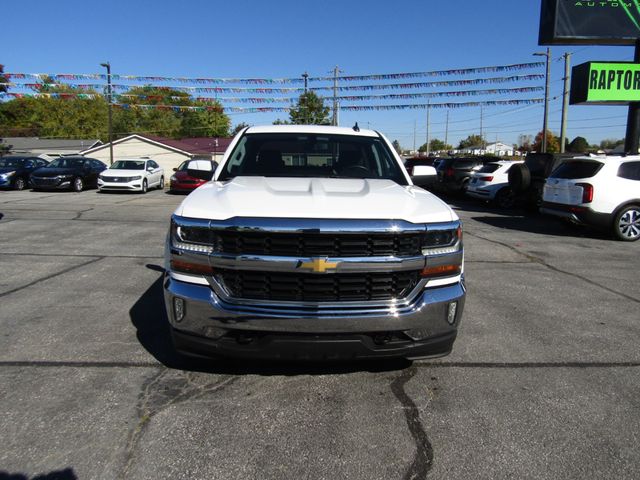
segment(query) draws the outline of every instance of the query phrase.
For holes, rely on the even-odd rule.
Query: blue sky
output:
[[[537,45],[540,1],[525,0],[391,1],[270,1],[236,0],[231,2],[188,0],[178,2],[121,0],[99,3],[70,0],[59,2],[5,2],[2,9],[4,46],[0,58],[7,72],[36,73],[103,73],[99,63],[110,60],[114,74],[198,77],[296,77],[306,71],[312,76],[325,76],[336,65],[347,75],[440,70],[531,62],[540,58],[531,54],[545,49]],[[347,127],[355,123],[377,129],[409,149],[414,145],[414,124],[417,146],[426,141],[426,112],[422,110],[341,112],[340,124]],[[624,137],[627,107],[571,106],[569,112],[569,139],[581,134],[594,144],[603,139]],[[487,140],[516,143],[520,134],[535,135],[542,127],[542,106],[484,108],[483,125]],[[564,52],[573,52],[573,66],[590,60],[632,60],[632,47],[601,47],[561,46],[552,48],[551,97],[561,96],[564,65],[560,58]],[[450,110],[449,144],[480,131],[480,110],[476,108]],[[264,124],[287,117],[286,113],[232,114],[232,123]],[[431,110],[431,138],[444,138],[445,110]],[[550,129],[559,134],[561,99],[557,97],[550,105]],[[438,101],[472,101],[492,98],[452,99]],[[539,70],[513,73],[543,73]],[[507,84],[496,87],[513,87],[519,85]],[[543,85],[538,81],[527,85]]]

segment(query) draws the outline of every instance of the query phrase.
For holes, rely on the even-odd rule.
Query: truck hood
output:
[[[449,206],[427,191],[415,186],[402,186],[390,180],[366,179],[294,178],[237,177],[228,182],[212,182],[202,186],[189,195],[176,210],[177,215],[186,217],[219,220],[225,220],[235,217],[351,219],[394,219],[417,223],[448,222],[458,218]]]

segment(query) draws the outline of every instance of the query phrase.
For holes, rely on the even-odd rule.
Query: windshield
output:
[[[53,161],[45,168],[82,168],[85,162],[85,160],[81,158],[59,158]]]
[[[144,170],[145,166],[145,160],[120,160],[115,162],[109,169],[116,169],[137,170]]]
[[[376,137],[303,133],[265,133],[244,135],[230,155],[219,178],[222,181],[238,176],[344,178],[357,178],[388,179],[405,186],[407,181],[397,162],[381,139]]]
[[[1,158],[0,161],[0,167],[17,167],[21,166],[24,160],[25,159],[17,158]]]

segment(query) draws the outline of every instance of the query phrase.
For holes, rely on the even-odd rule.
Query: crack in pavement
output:
[[[407,383],[414,377],[417,372],[417,367],[414,365],[404,370],[401,375],[396,378],[392,381],[390,386],[393,393],[402,405],[408,427],[416,446],[416,450],[413,461],[403,478],[407,480],[422,479],[426,478],[433,464],[433,449],[420,418],[420,412],[415,403],[406,392],[404,388]]]
[[[34,285],[48,280],[64,274],[74,270],[97,262],[106,258],[102,256],[94,256],[92,260],[76,265],[69,267],[58,272],[54,273],[33,281],[25,285],[0,293],[0,298],[22,290],[26,288],[30,287]]]
[[[147,379],[142,385],[137,407],[137,413],[138,421],[129,432],[125,450],[125,459],[123,468],[117,478],[124,479],[129,478],[129,472],[136,458],[137,448],[146,429],[153,417],[167,408],[178,403],[200,398],[205,395],[219,391],[230,385],[240,378],[236,375],[225,375],[213,382],[198,382],[199,379],[208,379],[210,375],[191,372],[177,371],[162,367]]]
[[[85,213],[94,210],[94,209],[95,208],[91,207],[83,210],[76,211],[76,216],[72,219],[70,220],[79,220],[83,213]]]
[[[521,251],[512,245],[469,232],[465,232],[465,234],[474,237],[505,247],[518,254],[523,256],[532,262],[543,266],[557,273],[559,273],[581,280],[591,285],[636,303],[640,303],[640,299],[634,297],[605,286],[579,274],[567,271],[551,265],[541,258]]]
[[[25,256],[56,257],[65,257],[90,258],[95,258],[99,255],[91,254],[71,254],[49,253],[29,253],[7,252],[0,252],[0,256],[4,255],[9,256]],[[109,258],[124,259],[164,259],[164,255],[153,256],[123,255],[100,255],[101,258],[105,259]]]

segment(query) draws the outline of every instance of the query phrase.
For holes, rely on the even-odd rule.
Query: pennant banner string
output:
[[[504,77],[493,77],[462,80],[409,83],[359,85],[355,86],[338,86],[337,91],[363,91],[397,89],[410,89],[455,86],[491,84],[505,83],[523,81],[534,81],[543,79],[545,75],[540,74],[520,75]],[[112,89],[120,91],[126,91],[136,88],[153,88],[157,90],[206,93],[249,93],[266,94],[296,92],[302,92],[303,88],[257,88],[235,87],[196,87],[174,86],[139,85],[112,84]],[[47,88],[58,87],[58,84],[40,83],[16,83],[10,82],[0,84],[18,88],[26,88],[38,91]],[[105,86],[100,84],[63,84],[68,87],[83,90],[101,90]],[[334,87],[310,87],[311,91],[331,91]]]
[[[534,87],[523,87],[517,88],[452,91],[424,93],[411,93],[355,96],[338,96],[337,99],[341,101],[354,101],[387,100],[469,96],[492,95],[504,95],[518,93],[529,93],[545,90],[541,85]],[[113,98],[119,101],[135,98],[143,100],[155,100],[160,101],[164,100],[209,102],[234,103],[294,103],[299,99],[292,97],[269,98],[264,97],[192,97],[150,95],[114,94]],[[0,93],[0,98],[4,97],[21,98],[28,97],[69,99],[74,98],[85,99],[104,98],[108,96],[103,94],[83,93]]]
[[[475,102],[461,102],[417,104],[381,105],[372,105],[358,106],[352,105],[340,106],[340,110],[351,111],[370,111],[419,109],[423,110],[429,108],[439,109],[444,108],[450,109],[470,107],[491,106],[529,105],[543,103],[544,99],[540,98],[535,98],[531,99],[522,99],[502,100]],[[125,104],[114,104],[114,106],[125,109],[156,110],[191,111],[221,111],[221,107],[211,106],[189,106],[167,105],[147,105]],[[236,107],[224,108],[224,110],[232,112],[248,113],[271,112],[286,112],[290,110],[290,107],[258,107],[252,108]]]
[[[396,79],[441,76],[459,76],[484,73],[512,71],[538,68],[544,65],[543,61],[517,64],[431,71],[343,76],[335,77],[340,81],[347,82],[354,81]],[[302,77],[278,78],[203,78],[181,77],[125,75],[112,74],[111,79],[118,80],[145,82],[169,82],[203,84],[299,84],[305,81]],[[8,72],[3,75],[8,79],[26,79],[30,78],[43,80],[50,79],[55,81],[94,80],[107,80],[107,74],[37,73],[30,73]],[[322,77],[308,77],[309,81],[321,82],[335,80],[330,76]]]

